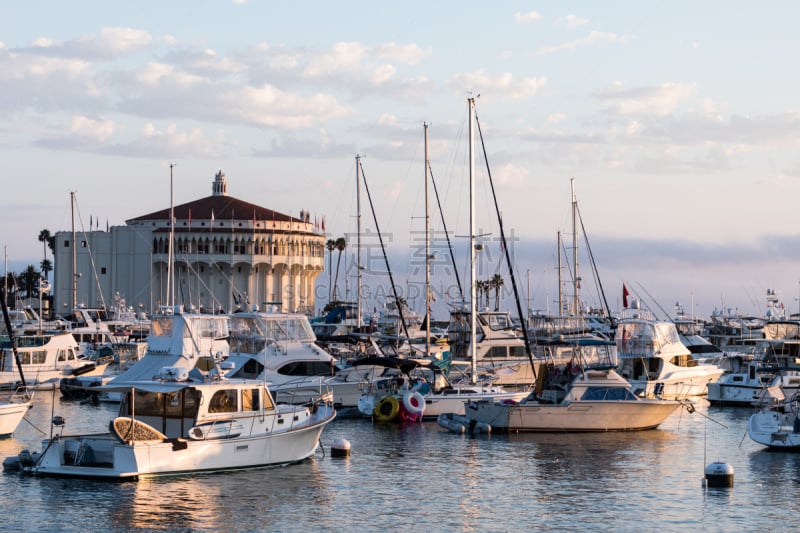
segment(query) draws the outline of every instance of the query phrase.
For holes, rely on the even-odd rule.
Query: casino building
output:
[[[85,232],[57,231],[53,291],[54,311],[61,314],[70,312],[73,306],[111,306],[115,296],[125,298],[128,306],[149,313],[171,303],[182,305],[187,309],[235,311],[271,305],[282,311],[312,311],[315,303],[314,293],[315,279],[324,269],[325,237],[309,214],[302,211],[297,218],[228,196],[226,176],[220,171],[214,177],[211,196],[127,220],[125,225]],[[169,279],[170,210],[174,211],[174,285]]]

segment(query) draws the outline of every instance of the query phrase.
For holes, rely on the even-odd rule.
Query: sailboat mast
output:
[[[558,316],[562,315],[565,311],[564,307],[563,296],[562,263],[562,238],[560,229],[557,233],[557,264],[558,300]]]
[[[477,335],[476,312],[476,272],[475,213],[474,145],[473,119],[475,102],[473,98],[468,98],[468,103],[469,119],[468,123],[469,149],[469,195],[470,211],[469,222],[470,226],[469,235],[470,263],[470,353],[472,369],[471,376],[471,383],[476,385],[477,379],[477,349],[476,345]]]
[[[430,276],[430,224],[429,201],[429,178],[428,173],[429,165],[428,142],[428,124],[424,122],[424,144],[425,148],[424,163],[425,167],[424,174],[425,184],[424,188],[425,194],[425,256],[426,278],[425,286],[426,294],[425,304],[426,336],[426,355],[430,355],[431,297],[430,285],[431,281]]]
[[[360,155],[356,155],[356,196],[357,218],[357,256],[356,260],[357,264],[357,285],[356,290],[357,318],[357,327],[360,328],[362,324],[362,310],[361,305],[362,283],[361,248],[361,229],[360,184]]]
[[[572,311],[576,317],[580,314],[579,291],[580,287],[580,278],[578,274],[578,252],[577,229],[576,219],[577,205],[574,188],[574,177],[569,180],[571,184],[572,206],[572,228],[573,232],[572,236],[573,242],[573,307]]]
[[[168,306],[173,306],[175,301],[174,294],[174,282],[173,278],[174,274],[173,263],[174,220],[174,209],[173,186],[173,168],[175,165],[171,163],[170,165],[170,228],[168,248],[167,282],[167,294],[169,299]]]
[[[75,195],[74,191],[70,191],[71,211],[71,222],[72,244],[72,283],[71,306],[71,311],[77,308],[77,280],[78,276],[77,269],[77,255],[76,242],[75,219],[74,213],[75,199]]]

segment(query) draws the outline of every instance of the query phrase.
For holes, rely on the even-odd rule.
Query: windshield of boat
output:
[[[621,401],[619,400],[633,401],[637,400],[636,396],[626,387],[588,387],[580,399],[583,401],[600,401],[604,400],[609,401]]]
[[[296,341],[301,342],[312,342],[317,339],[306,317],[290,316],[261,317],[257,316],[232,316],[230,327],[230,342],[232,350],[244,353],[259,353],[265,349],[270,342]]]

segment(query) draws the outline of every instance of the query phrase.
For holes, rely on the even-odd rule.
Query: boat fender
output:
[[[425,408],[425,400],[423,395],[419,392],[415,390],[410,390],[405,393],[403,397],[403,406],[408,413],[414,415],[421,415]]]
[[[400,404],[397,398],[393,396],[386,396],[378,402],[374,409],[374,414],[377,420],[383,422],[393,421],[398,415],[400,408]]]

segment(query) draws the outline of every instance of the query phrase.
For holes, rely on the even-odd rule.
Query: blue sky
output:
[[[797,110],[798,77],[792,60],[798,48],[796,25],[800,8],[795,2],[680,1],[656,4],[644,2],[306,2],[226,1],[114,2],[77,0],[73,2],[7,2],[0,5],[0,154],[5,174],[0,222],[12,272],[42,260],[38,231],[70,228],[69,192],[75,191],[83,227],[91,220],[114,225],[169,205],[169,163],[175,163],[175,197],[178,204],[210,194],[212,177],[220,168],[228,175],[230,195],[297,216],[301,208],[323,217],[333,237],[355,231],[354,156],[360,153],[399,285],[419,283],[412,260],[424,214],[422,124],[429,122],[431,163],[450,229],[459,236],[467,233],[466,97],[479,94],[477,110],[506,228],[514,229],[516,267],[525,290],[530,271],[532,308],[551,309],[556,289],[556,234],[570,234],[570,177],[611,307],[619,306],[622,283],[645,290],[668,311],[676,301],[704,316],[723,305],[751,313],[763,312],[766,288],[775,289],[792,311],[800,305],[800,241],[795,221],[800,194],[800,114]],[[478,176],[477,224],[496,247],[497,228],[483,173]],[[362,220],[374,230],[365,207]]]

